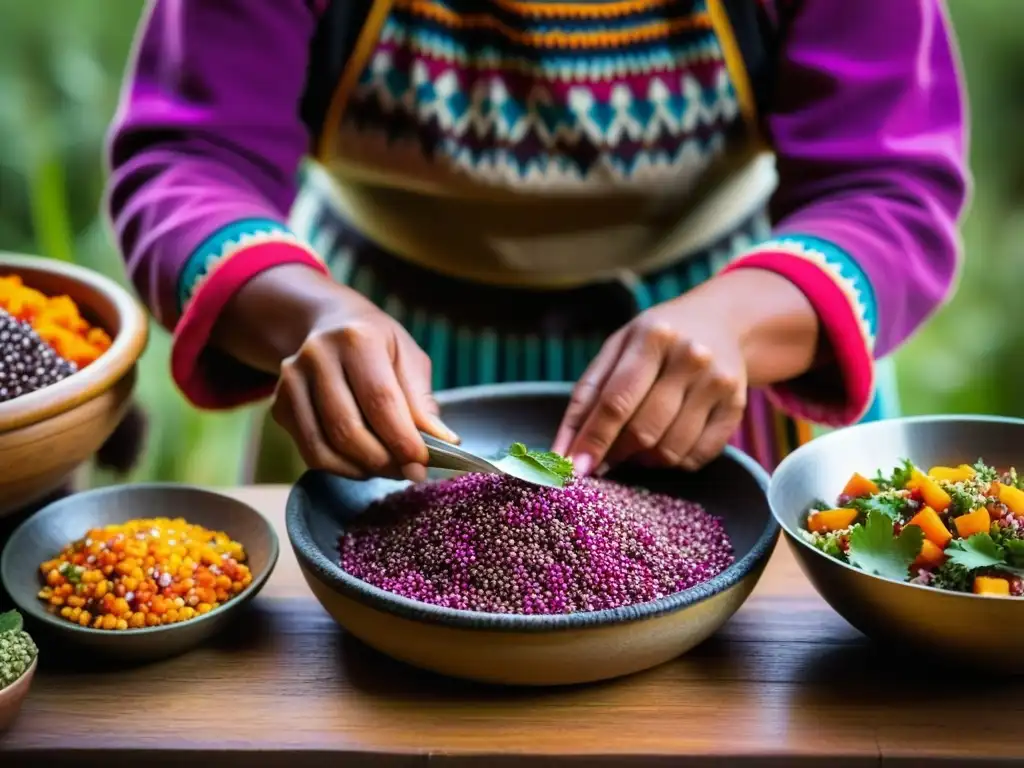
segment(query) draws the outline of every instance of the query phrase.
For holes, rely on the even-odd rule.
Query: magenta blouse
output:
[[[826,402],[804,382],[775,387],[777,401],[802,417],[826,423],[850,423],[866,408],[872,389],[872,360],[890,352],[918,328],[949,294],[958,269],[957,222],[967,195],[965,104],[957,57],[948,20],[941,0],[861,0],[844,4],[824,0],[795,0],[778,4],[780,54],[771,103],[760,117],[777,159],[779,186],[770,204],[775,234],[730,266],[770,269],[789,277],[808,294],[819,313],[845,383],[845,402]],[[259,393],[219,391],[197,364],[219,310],[238,287],[260,271],[289,261],[324,268],[312,250],[287,230],[286,216],[296,195],[297,170],[316,137],[299,116],[311,62],[311,44],[325,3],[305,0],[153,0],[141,29],[111,141],[109,209],[132,282],[160,322],[175,333],[174,373],[186,394],[202,406],[235,405]],[[183,303],[180,278],[192,255],[218,233],[248,219],[279,223],[210,274]]]

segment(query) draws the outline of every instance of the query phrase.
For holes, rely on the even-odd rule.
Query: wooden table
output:
[[[1024,683],[1002,684],[886,660],[823,603],[806,583],[784,543],[779,548],[752,598],[718,636],[682,659],[646,673],[606,684],[554,690],[505,690],[452,681],[414,670],[376,654],[343,634],[308,592],[287,542],[282,520],[287,489],[269,486],[231,492],[262,510],[276,525],[284,547],[276,570],[246,619],[210,646],[179,658],[131,670],[97,669],[85,659],[46,656],[20,720],[0,744],[0,766],[61,765],[267,765],[420,766],[435,762],[500,766],[530,762],[537,765],[820,765],[932,764],[940,758],[955,764],[998,764],[1024,757]],[[999,657],[998,637],[993,638],[993,658]]]

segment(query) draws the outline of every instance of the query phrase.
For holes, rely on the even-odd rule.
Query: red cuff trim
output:
[[[782,251],[763,251],[742,256],[727,267],[725,271],[743,268],[753,268],[771,271],[788,279],[805,294],[815,309],[830,345],[841,377],[845,397],[840,403],[811,399],[806,392],[797,393],[794,381],[781,383],[770,388],[767,393],[776,405],[797,418],[831,426],[843,426],[855,423],[868,411],[874,395],[874,362],[869,338],[852,297],[844,290],[829,271],[808,259]]]
[[[326,266],[308,249],[289,242],[268,242],[242,249],[217,264],[196,289],[175,329],[171,357],[172,376],[175,382],[189,400],[198,407],[210,409],[225,409],[243,405],[268,396],[273,392],[276,381],[274,377],[254,370],[209,347],[209,337],[223,308],[239,289],[255,276],[268,269],[286,264],[304,264],[327,274]]]

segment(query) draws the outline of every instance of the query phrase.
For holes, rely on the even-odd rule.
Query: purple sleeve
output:
[[[110,144],[109,209],[130,277],[159,322],[176,332],[172,366],[177,383],[195,403],[211,406],[231,405],[252,395],[253,373],[232,365],[207,348],[208,338],[220,309],[238,287],[261,270],[283,263],[297,262],[320,266],[312,253],[289,232],[284,220],[296,192],[296,176],[309,139],[298,113],[306,73],[307,48],[315,27],[316,11],[309,0],[153,0],[143,21]]]
[[[819,422],[851,422],[869,406],[874,383],[871,360],[889,353],[919,327],[950,293],[959,265],[957,222],[967,195],[965,104],[954,40],[941,0],[879,0],[837,4],[819,0],[795,0],[784,5],[782,48],[773,104],[764,120],[777,157],[780,185],[772,202],[775,236],[736,264],[779,270],[803,287],[822,318],[823,332],[831,346],[844,392],[825,392],[820,385],[830,379],[826,371],[776,388],[773,393],[790,412]],[[831,289],[822,293],[821,274],[831,277]],[[837,301],[849,311],[837,312]]]

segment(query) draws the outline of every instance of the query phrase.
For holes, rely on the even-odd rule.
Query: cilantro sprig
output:
[[[1007,565],[1004,548],[997,544],[988,533],[978,533],[966,539],[956,539],[950,543],[945,552],[950,561],[970,571],[985,568],[993,568]]]
[[[556,453],[548,451],[531,451],[524,443],[516,442],[511,445],[506,456],[495,462],[502,470],[525,481],[551,487],[562,488],[573,475],[574,467],[571,460]]]
[[[856,526],[850,531],[848,558],[851,564],[869,573],[904,582],[908,576],[908,569],[921,551],[924,535],[922,529],[916,525],[904,527],[899,536],[894,535],[894,521],[883,511],[875,509],[868,512],[865,522]]]
[[[849,506],[858,511],[862,516],[867,517],[873,512],[882,513],[894,521],[902,521],[903,513],[907,505],[907,501],[901,497],[891,496],[869,496],[850,500]]]
[[[903,459],[899,466],[895,467],[887,477],[879,470],[873,479],[876,485],[882,490],[900,490],[904,489],[911,478],[915,468],[912,462],[908,459]]]
[[[1014,540],[1005,540],[1000,544],[988,533],[977,533],[966,539],[957,539],[951,542],[945,551],[949,561],[969,571],[984,569],[997,569],[1020,574],[1024,573],[1024,541]]]

